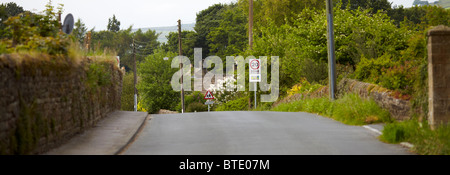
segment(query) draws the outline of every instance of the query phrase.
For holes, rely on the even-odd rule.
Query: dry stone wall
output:
[[[389,111],[392,117],[397,120],[406,120],[411,118],[411,105],[409,99],[404,99],[397,97],[396,91],[389,90],[380,86],[374,84],[362,82],[356,80],[350,79],[345,78],[340,81],[338,85],[338,94],[342,94],[348,92],[358,93],[361,97],[372,98],[380,106],[385,109]],[[419,110],[415,112],[420,112]]]
[[[15,54],[10,55],[2,54],[0,60],[0,154],[37,154],[45,152],[65,142],[75,135],[91,127],[108,113],[120,109],[120,100],[122,84],[123,71],[118,69],[116,63],[106,61],[99,63],[86,59],[78,61],[62,56]],[[103,79],[104,83],[99,84],[98,80]]]

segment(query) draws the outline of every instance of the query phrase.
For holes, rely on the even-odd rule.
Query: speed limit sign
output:
[[[261,66],[260,59],[249,59],[249,68],[250,66],[249,73],[249,82],[260,82],[261,80]]]

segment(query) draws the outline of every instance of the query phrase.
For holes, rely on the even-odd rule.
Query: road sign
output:
[[[249,82],[260,82],[261,80],[261,68],[260,59],[250,59],[249,62],[249,68],[250,66],[249,73]]]
[[[205,95],[204,98],[205,99],[214,99],[214,97],[212,93],[210,93],[212,92],[208,90]]]
[[[73,31],[74,25],[74,20],[73,15],[69,13],[69,14],[65,16],[67,17],[65,17],[64,22],[62,26],[62,31],[67,34],[69,34]]]
[[[210,105],[214,104],[214,101],[207,101],[206,100],[205,105]]]

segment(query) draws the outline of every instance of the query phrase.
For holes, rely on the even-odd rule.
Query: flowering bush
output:
[[[235,90],[238,85],[236,85],[236,81],[234,78],[230,77],[226,77],[222,80],[218,80],[215,84],[211,84],[209,88],[206,89],[212,92],[213,92],[215,98],[216,104],[220,104],[225,103],[231,100],[235,99],[241,95],[242,94],[237,91],[227,91],[226,88],[232,86]]]
[[[319,88],[323,86],[319,84],[312,84],[307,81],[306,78],[302,78],[298,84],[294,85],[291,89],[286,92],[288,92],[288,96],[291,96],[298,93],[308,93],[313,92]]]

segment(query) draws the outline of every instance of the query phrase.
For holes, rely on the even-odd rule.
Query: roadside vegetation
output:
[[[391,120],[388,112],[377,105],[374,100],[368,99],[364,99],[360,97],[356,94],[346,94],[336,100],[332,101],[327,97],[315,98],[308,98],[296,101],[289,103],[284,103],[277,106],[270,110],[276,111],[295,112],[302,111],[311,113],[315,113],[320,115],[329,117],[345,124],[356,125],[362,125],[374,123],[387,122],[391,122]]]
[[[410,142],[413,146],[412,150],[418,154],[429,155],[450,155],[450,125],[438,125],[437,128],[431,129],[426,121],[420,121],[416,119],[406,120],[408,121],[387,123],[384,128],[383,133],[380,137],[381,140],[390,143]]]

